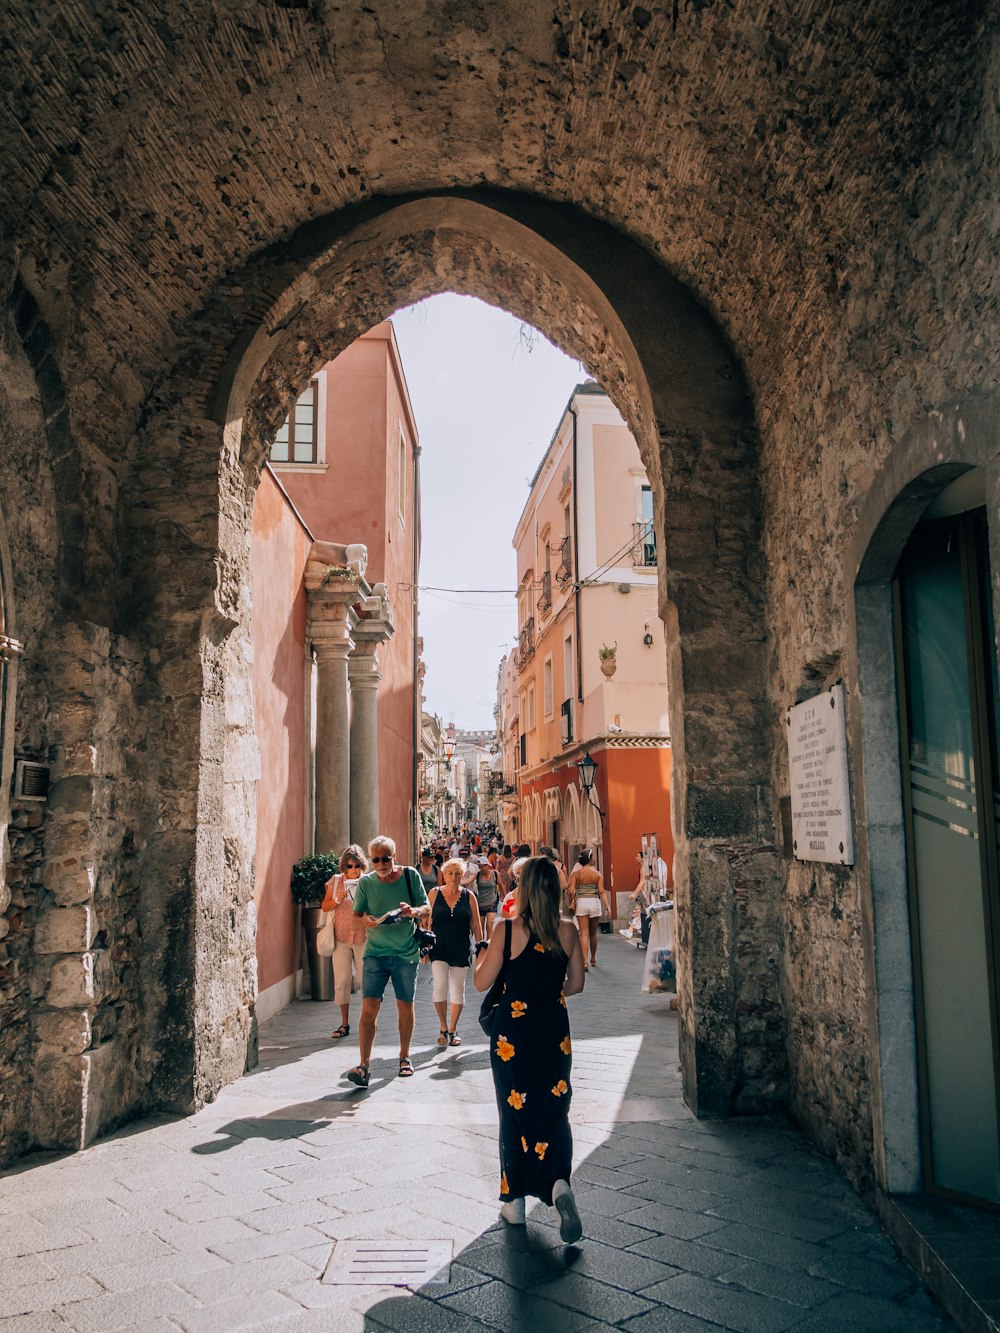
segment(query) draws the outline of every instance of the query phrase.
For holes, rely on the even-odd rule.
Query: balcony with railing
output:
[[[632,557],[633,565],[639,567],[655,567],[657,562],[656,553],[656,538],[651,521],[633,523],[634,541]]]
[[[552,604],[552,575],[550,569],[546,569],[542,575],[541,589],[537,601],[537,606],[540,613],[550,611]]]
[[[573,739],[572,699],[567,699],[562,702],[560,712],[560,728],[561,742],[563,746],[570,744]]]
[[[520,630],[518,640],[517,661],[518,669],[522,670],[533,654],[535,649],[534,622],[534,617],[529,617]]]
[[[555,579],[558,584],[563,584],[572,577],[572,539],[567,534],[556,549],[558,560],[555,573]]]

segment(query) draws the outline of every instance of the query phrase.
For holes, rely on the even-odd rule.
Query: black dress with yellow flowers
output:
[[[568,1015],[563,989],[568,960],[562,953],[547,951],[532,932],[524,950],[509,962],[505,989],[493,1023],[491,1063],[499,1110],[501,1183],[500,1196],[503,1201],[532,1195],[551,1205],[553,1184],[560,1179],[569,1180],[572,1161],[572,1138],[569,1124],[571,1049]]]

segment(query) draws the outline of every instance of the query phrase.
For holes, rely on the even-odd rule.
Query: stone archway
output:
[[[155,1095],[165,1106],[194,1106],[241,1072],[253,1042],[250,893],[254,759],[246,666],[246,535],[254,486],[269,441],[312,370],[398,306],[443,289],[477,295],[530,321],[591,368],[632,427],[657,496],[656,522],[666,559],[661,579],[661,611],[668,628],[681,955],[683,959],[682,1052],[688,1098],[701,1115],[773,1106],[783,1093],[782,1016],[775,961],[781,877],[771,833],[767,737],[761,733],[766,651],[753,410],[739,365],[716,324],[679,282],[632,240],[570,207],[487,191],[388,200],[309,225],[286,245],[272,248],[218,292],[180,342],[185,352],[155,391],[156,409],[138,441],[137,486],[127,498],[127,524],[145,539],[133,571],[129,624],[157,653],[156,711],[173,744],[156,759],[158,789],[173,794],[157,825],[145,828],[146,918],[158,936],[170,926],[171,942],[145,960],[149,1023],[145,1040],[156,1048]]]
[[[127,782],[118,727],[135,725],[136,648],[112,628],[105,613],[115,590],[91,559],[93,548],[104,546],[93,486],[84,484],[79,441],[75,436],[49,331],[29,293],[15,280],[0,323],[0,587],[2,591],[0,809],[3,966],[0,982],[0,1059],[5,1093],[0,1102],[0,1158],[34,1147],[78,1147],[103,1126],[141,1105],[145,1069],[133,1046],[138,1010],[138,891],[128,829],[133,798],[121,789]]]

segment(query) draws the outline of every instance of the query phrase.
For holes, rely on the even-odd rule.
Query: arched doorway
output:
[[[932,502],[911,534],[896,570],[894,590],[897,667],[911,935],[913,952],[923,1163],[926,1189],[961,1199],[1000,1202],[1000,884],[997,861],[998,763],[1000,718],[984,475],[976,468],[952,483]]]
[[[890,1193],[930,1192],[995,1207],[1000,1203],[1000,1088],[996,842],[997,702],[993,531],[988,516],[998,480],[992,404],[983,400],[958,404],[920,423],[901,443],[871,495],[847,563],[857,571],[854,590],[858,686],[851,712],[852,743],[864,751],[862,792],[865,820],[858,823],[871,863],[866,987],[869,1021],[878,1058],[878,1094],[873,1102],[878,1183]]]

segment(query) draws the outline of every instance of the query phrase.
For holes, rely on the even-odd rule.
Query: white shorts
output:
[[[593,896],[577,897],[574,914],[578,917],[600,918],[603,914],[603,909],[599,897]]]
[[[433,982],[433,1001],[440,1004],[449,999],[452,1006],[464,1005],[465,983],[468,967],[453,967],[442,961],[433,961],[431,965]]]

